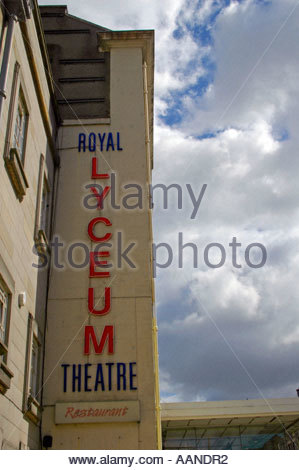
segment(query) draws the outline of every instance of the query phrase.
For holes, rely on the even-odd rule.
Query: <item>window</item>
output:
[[[44,177],[42,193],[41,197],[41,201],[40,222],[40,230],[42,230],[46,236],[47,238],[48,234],[48,224],[49,204],[49,189],[47,181],[45,177]]]
[[[40,419],[40,411],[41,411],[39,402],[40,382],[41,352],[41,335],[37,323],[29,312],[28,321],[27,342],[25,363],[24,380],[23,410],[24,415],[30,420],[37,424]]]
[[[20,202],[22,201],[26,193],[26,189],[29,187],[24,170],[25,153],[29,119],[28,105],[28,99],[25,101],[25,88],[21,86],[20,70],[20,66],[17,61],[15,64],[13,77],[10,94],[10,99],[5,140],[4,159],[7,172],[16,195]]]
[[[30,385],[30,395],[36,400],[39,392],[39,376],[40,354],[40,346],[38,340],[34,334],[33,336],[32,345],[31,360],[31,364]]]
[[[19,158],[23,165],[24,163],[26,136],[28,124],[28,113],[22,89],[20,88],[18,104],[15,121],[13,140],[12,144],[12,148],[14,148],[17,150]]]
[[[2,354],[6,353],[7,351],[8,333],[8,319],[9,299],[9,295],[4,286],[2,282],[0,282],[0,343],[1,341],[0,348],[0,354],[2,350]]]
[[[10,387],[11,380],[13,376],[12,372],[7,366],[8,340],[8,335],[10,315],[10,298],[11,294],[6,287],[0,276],[0,393],[4,395]],[[1,261],[1,256],[0,259],[0,264],[2,264]]]
[[[41,153],[40,160],[38,186],[36,204],[35,226],[34,233],[34,239],[36,243],[36,248],[38,252],[45,253],[49,252],[49,246],[48,239],[49,235],[50,209],[50,187],[48,182],[47,173],[47,169],[45,163],[45,157]]]

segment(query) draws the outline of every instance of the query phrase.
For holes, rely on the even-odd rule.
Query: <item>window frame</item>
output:
[[[4,330],[4,335],[3,339],[0,335],[0,357],[3,356],[4,361],[6,364],[7,360],[8,347],[9,339],[10,317],[11,317],[11,293],[3,279],[1,275],[0,276],[0,290],[2,290],[7,297],[6,306],[6,316]],[[0,303],[2,303],[1,300],[1,292],[0,295]]]
[[[24,386],[23,399],[23,412],[25,417],[36,424],[41,420],[41,408],[39,392],[41,391],[42,363],[42,345],[41,334],[37,323],[30,312],[28,316],[27,342],[25,364]],[[34,343],[36,342],[37,348],[36,374],[35,385],[35,390],[32,389],[32,366]]]
[[[30,114],[29,100],[24,83],[22,78],[18,61],[15,62],[15,63],[10,93],[10,99],[7,120],[4,154],[4,159],[7,172],[16,195],[21,203],[29,185],[24,171],[27,142],[29,132]],[[19,150],[15,145],[15,140],[14,138],[20,100],[23,104],[24,114],[25,117],[22,142],[21,156]]]
[[[45,236],[46,240],[48,240],[49,232],[49,225],[50,203],[50,189],[47,177],[45,172],[44,172],[42,184],[41,196],[40,212],[39,223],[40,229],[38,230],[42,231]],[[45,197],[44,199],[44,195],[45,193]]]
[[[5,332],[5,337],[4,342],[0,339],[0,393],[4,395],[10,387],[12,379],[14,375],[12,371],[7,366],[9,350],[9,338],[10,328],[12,309],[12,297],[14,293],[15,289],[15,285],[13,280],[1,255],[0,256],[0,281],[2,290],[6,293],[8,297],[7,304],[7,310]]]
[[[13,128],[11,144],[11,150],[14,149],[16,150],[20,161],[24,169],[26,152],[26,148],[28,132],[29,122],[29,115],[28,108],[25,97],[22,85],[20,82],[19,86],[18,97],[13,123]],[[21,121],[20,126],[17,127],[18,119],[19,114],[21,116]],[[21,136],[21,144],[18,143]],[[19,132],[16,132],[16,129],[19,129]],[[21,112],[19,113],[19,109]]]
[[[31,356],[30,369],[29,392],[29,396],[34,400],[39,403],[38,395],[40,391],[41,361],[41,343],[36,335],[33,330],[31,345]],[[35,350],[35,359],[33,364],[34,352]],[[34,377],[34,383],[32,382]]]
[[[45,163],[45,158],[43,154],[41,154],[40,159],[38,185],[36,200],[35,229],[34,227],[34,240],[36,244],[36,248],[38,252],[43,253],[50,253],[49,239],[50,233],[51,209],[51,190],[50,192],[51,185],[48,178],[47,169]],[[46,211],[45,224],[43,227],[43,211]],[[43,204],[43,194],[46,193],[46,205]]]

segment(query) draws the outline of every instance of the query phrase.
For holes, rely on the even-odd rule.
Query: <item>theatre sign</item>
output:
[[[63,245],[61,249],[71,253],[72,262],[62,264],[57,260],[51,271],[49,283],[44,388],[43,434],[52,436],[54,449],[154,449],[160,446],[160,428],[156,336],[156,325],[153,310],[154,298],[151,249],[152,235],[150,203],[141,208],[112,207],[109,197],[112,176],[120,199],[127,183],[141,186],[146,194],[151,180],[152,150],[153,35],[152,31],[112,32],[98,32],[100,51],[104,50],[110,61],[110,116],[92,119],[64,120],[59,133],[61,166],[58,183],[54,232]],[[119,263],[120,258],[125,258],[125,248],[134,242],[133,263]],[[81,262],[85,256],[88,249],[88,264]]]
[[[115,355],[115,341],[117,325],[109,324],[109,315],[112,308],[112,298],[113,280],[110,269],[114,264],[108,262],[112,254],[110,250],[113,246],[113,229],[112,218],[103,217],[105,202],[111,188],[109,184],[109,173],[99,173],[100,157],[93,156],[90,158],[91,164],[91,181],[104,181],[103,186],[98,189],[93,183],[86,185],[91,191],[92,197],[96,202],[94,206],[87,206],[94,213],[86,228],[88,236],[88,246],[94,243],[97,248],[89,248],[83,243],[73,243],[71,248],[72,258],[70,258],[70,264],[73,269],[80,269],[82,265],[74,263],[73,254],[75,248],[83,248],[85,254],[88,250],[88,271],[89,279],[97,279],[97,285],[93,286],[89,285],[87,294],[88,314],[99,318],[104,317],[98,325],[94,326],[89,323],[87,318],[81,333],[83,337],[83,352],[85,356],[90,356],[93,352],[98,356],[102,356],[106,347],[107,353],[112,356],[109,362],[99,362],[95,364],[88,362],[76,364],[62,363],[63,373],[63,392],[94,392],[114,391],[137,390],[137,375],[136,371],[137,365],[135,361],[126,363],[112,360]],[[89,152],[97,153],[96,142],[98,135],[101,143],[100,153],[103,149],[103,142],[106,136],[105,131],[103,134],[92,132],[88,134]],[[85,141],[87,136],[80,132],[78,139],[78,152],[86,151]],[[115,151],[113,133],[109,132],[105,149]],[[96,232],[98,225],[104,225],[110,230],[100,237]],[[124,150],[120,145],[120,133],[116,132],[117,142],[116,151]],[[100,287],[100,297],[96,301],[96,292]],[[108,285],[104,286],[103,280],[107,280]],[[114,279],[119,274],[115,272]],[[99,306],[102,302],[103,297],[103,306]],[[138,268],[134,264],[134,269]],[[53,267],[57,269],[58,265]],[[101,158],[105,161],[105,157]]]

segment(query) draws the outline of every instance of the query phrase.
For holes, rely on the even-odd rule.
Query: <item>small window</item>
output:
[[[18,155],[21,162],[24,164],[25,150],[26,137],[28,125],[28,113],[23,93],[21,87],[19,93],[18,105],[16,114],[13,139],[12,146],[14,148],[18,151]]]
[[[41,350],[41,343],[40,332],[37,324],[32,315],[29,312],[28,319],[27,341],[24,376],[23,410],[24,416],[36,424],[40,421],[41,413],[40,403],[39,403],[40,386]]]
[[[1,276],[0,277],[0,394],[5,394],[10,387],[13,374],[11,370],[7,367],[8,355],[9,326],[10,319],[11,291],[7,287]],[[0,261],[2,265],[2,263],[0,256]]]
[[[4,152],[4,159],[7,172],[16,195],[20,202],[22,201],[29,186],[24,169],[25,154],[29,120],[28,104],[30,104],[27,97],[27,104],[25,98],[25,88],[21,83],[21,79],[19,75],[20,70],[20,66],[17,61],[15,64],[12,83],[10,93],[9,111],[8,112]]]
[[[39,377],[40,355],[40,345],[35,335],[33,335],[32,343],[31,362],[30,386],[30,394],[34,399],[38,400],[38,399],[37,395],[39,394]]]
[[[0,341],[2,344],[2,349],[0,345],[0,354],[2,350],[2,354],[6,352],[7,351],[8,335],[8,324],[9,302],[9,294],[5,288],[2,282],[0,282]]]
[[[34,239],[36,244],[35,247],[39,253],[48,253],[50,250],[48,241],[50,229],[50,187],[47,176],[47,170],[45,164],[45,157],[41,153],[40,160],[37,195],[36,202],[35,228],[34,229]]]
[[[49,189],[47,181],[45,177],[44,176],[43,185],[41,199],[40,223],[39,226],[40,226],[40,230],[42,230],[46,236],[47,238],[48,234],[48,229],[49,209]]]

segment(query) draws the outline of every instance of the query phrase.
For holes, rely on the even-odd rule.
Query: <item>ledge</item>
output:
[[[10,387],[11,378],[14,376],[11,370],[1,361],[0,364],[0,393],[5,394],[6,392]]]
[[[149,66],[153,65],[154,59],[154,30],[133,30],[131,31],[101,31],[97,33],[98,39],[98,46],[99,52],[109,52],[111,48],[128,48],[132,47],[137,48],[141,47],[143,54],[143,60],[146,61]]]
[[[38,424],[41,418],[41,407],[38,401],[30,394],[29,393],[27,400],[27,408],[24,412],[24,416],[34,423],[34,424]]]
[[[22,164],[19,157],[18,152],[16,148],[11,148],[8,156],[4,158],[7,171],[14,189],[17,196],[20,202],[22,201],[26,193],[26,189],[29,187],[28,182],[25,175]]]
[[[74,126],[81,126],[82,128],[82,123],[85,125],[110,125],[111,123],[111,119],[109,118],[81,118],[78,120],[74,120],[70,119],[64,120],[62,121],[62,125],[63,127]]]
[[[5,355],[8,351],[8,349],[6,345],[0,340],[0,356],[3,355]]]

